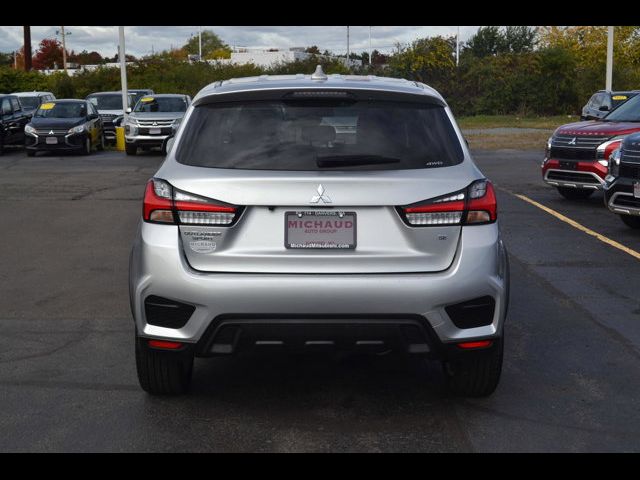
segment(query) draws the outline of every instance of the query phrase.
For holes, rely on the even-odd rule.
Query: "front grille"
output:
[[[548,180],[556,180],[566,182],[574,182],[592,184],[600,184],[592,175],[588,173],[578,172],[574,172],[556,171],[552,170],[548,172],[547,177]]]
[[[138,125],[142,127],[165,127],[170,126],[172,125],[174,121],[172,120],[137,120]]]
[[[620,152],[620,160],[629,163],[640,163],[640,150],[628,148],[623,145]]]
[[[117,117],[117,115],[113,114],[99,114],[103,121],[112,121],[113,119]]]
[[[39,136],[63,136],[68,134],[68,129],[36,129],[36,134]]]
[[[194,306],[180,302],[153,295],[145,298],[145,314],[147,323],[158,326],[177,329],[183,327],[188,321],[195,310]]]
[[[445,310],[457,328],[463,329],[479,327],[491,324],[493,320],[495,305],[495,301],[493,297],[489,296],[483,296],[475,299],[445,307]]]
[[[596,149],[575,148],[557,147],[552,146],[550,150],[549,158],[558,159],[574,160],[595,161],[596,159]]]
[[[605,136],[575,135],[570,135],[560,134],[554,136],[551,141],[550,158],[559,159],[577,160],[592,161],[596,160],[596,148],[610,137]]]
[[[621,162],[619,168],[619,177],[625,177],[635,179],[640,179],[640,165],[636,165],[632,164],[624,163]]]
[[[594,149],[609,138],[608,136],[574,135],[559,134],[552,137],[551,147],[561,147],[591,149],[596,150]]]

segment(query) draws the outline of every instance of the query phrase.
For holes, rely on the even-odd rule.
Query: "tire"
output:
[[[588,189],[581,189],[565,187],[557,187],[559,193],[565,198],[571,200],[583,200],[589,198],[593,194],[594,190]]]
[[[30,157],[35,157],[36,153],[36,151],[34,150],[27,150],[27,156]]]
[[[129,144],[125,144],[125,150],[127,155],[136,155],[137,153],[137,147],[134,145]]]
[[[493,345],[489,348],[481,350],[465,352],[458,357],[444,362],[443,367],[449,389],[453,394],[469,397],[486,397],[493,393],[497,387],[500,379],[502,369],[504,341],[502,337],[495,340]]]
[[[620,215],[620,217],[624,224],[629,227],[635,229],[640,229],[640,217],[628,215]]]
[[[0,156],[3,156],[4,154],[4,140],[0,135]]]
[[[186,393],[189,389],[191,382],[193,368],[194,356],[192,352],[177,352],[156,350],[148,346],[146,340],[136,336],[135,354],[138,379],[142,389],[153,395],[177,395]]]
[[[91,153],[91,141],[88,135],[85,140],[84,146],[81,153],[83,154],[81,155],[90,155]]]

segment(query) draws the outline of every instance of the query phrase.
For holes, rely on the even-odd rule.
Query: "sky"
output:
[[[128,54],[142,56],[167,49],[180,47],[193,35],[197,35],[198,28],[213,30],[224,42],[233,47],[257,48],[281,48],[317,46],[323,51],[326,49],[338,54],[346,52],[347,34],[347,26],[147,26],[126,26],[125,31],[125,48]],[[65,26],[67,50],[79,52],[83,50],[96,51],[102,55],[111,57],[116,54],[118,42],[118,26]],[[396,43],[407,44],[418,38],[437,35],[455,36],[458,26],[371,26],[372,48],[385,53],[390,52]],[[0,26],[0,52],[10,52],[19,49],[23,43],[23,28],[19,26]],[[369,26],[350,26],[350,49],[354,52],[369,50]],[[36,51],[41,40],[45,38],[54,38],[60,26],[31,26],[32,50]],[[478,26],[460,26],[460,41],[467,41],[477,30]]]

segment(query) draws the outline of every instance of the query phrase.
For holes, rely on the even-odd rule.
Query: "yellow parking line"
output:
[[[639,260],[640,260],[640,253],[590,229],[552,209],[533,200],[524,195],[515,193],[504,189],[502,189],[518,198],[535,206],[564,222],[585,233],[594,237],[603,242],[628,254]]]

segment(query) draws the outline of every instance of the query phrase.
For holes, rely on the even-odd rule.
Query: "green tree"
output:
[[[228,46],[220,38],[217,34],[210,30],[205,30],[201,32],[202,40],[202,54],[203,58],[209,58],[212,53],[217,50],[230,50]],[[199,53],[199,35],[194,35],[181,47],[187,54],[196,55]]]

